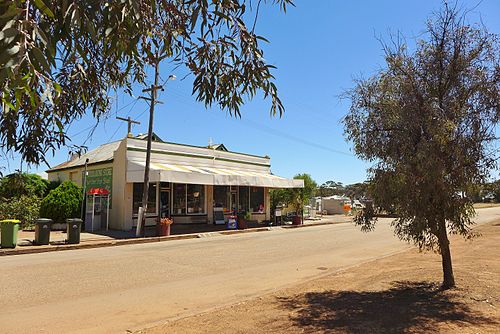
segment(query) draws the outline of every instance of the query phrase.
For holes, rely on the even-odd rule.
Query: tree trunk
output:
[[[455,286],[454,274],[453,273],[451,254],[449,244],[449,240],[447,234],[446,228],[446,224],[444,221],[439,224],[439,231],[438,238],[442,260],[443,278],[442,288],[447,289],[451,288]]]

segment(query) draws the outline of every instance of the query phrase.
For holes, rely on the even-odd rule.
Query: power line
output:
[[[339,154],[352,157],[356,157],[354,154],[333,149],[327,146],[310,141],[291,135],[287,133],[253,121],[246,119],[241,124],[249,126],[254,128],[260,131],[268,133],[272,135],[294,141],[302,144],[308,146],[323,150],[332,153]],[[188,105],[187,98],[180,93],[175,91],[170,91],[173,92],[176,96],[181,98],[181,101],[177,101]]]
[[[287,133],[267,126],[247,119],[246,122],[248,122],[250,126],[258,130],[274,135],[278,137],[286,138],[293,141],[298,142],[302,144],[320,149],[333,153],[340,154],[347,156],[353,157],[356,155],[338,150],[332,149],[326,146],[313,142],[291,135]]]
[[[138,101],[138,99],[135,99],[133,100],[124,106],[115,111],[115,113],[117,113],[122,110],[133,104],[134,105],[130,108],[128,114],[127,112],[127,116],[131,111],[132,109]],[[76,137],[81,134],[89,130],[94,127],[98,126],[98,123],[96,123],[74,134],[70,135],[70,137]]]

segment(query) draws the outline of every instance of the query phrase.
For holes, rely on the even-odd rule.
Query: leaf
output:
[[[42,0],[34,0],[35,5],[44,13],[49,17],[52,18],[54,18],[54,14],[47,6]]]
[[[42,66],[45,73],[50,73],[50,66],[46,58],[40,49],[36,47],[33,47],[30,51],[30,53],[34,56],[38,63]]]
[[[11,47],[4,50],[4,52],[0,53],[0,64],[3,64],[3,67],[7,68],[9,67],[13,67],[17,65],[17,58],[16,56],[20,49],[19,45],[15,45]]]
[[[4,68],[0,70],[0,89],[1,89],[8,78],[9,76],[8,69],[6,68]]]
[[[47,46],[48,42],[48,39],[44,32],[38,27],[36,25],[34,28],[36,34],[43,44],[45,46]]]
[[[54,88],[58,95],[59,96],[62,92],[62,90],[60,84],[56,82],[53,83]]]
[[[256,39],[261,40],[267,43],[270,43],[268,39],[267,39],[262,36],[256,36]]]
[[[0,31],[0,40],[4,43],[5,43],[5,39],[8,38],[15,37],[18,33],[19,35],[19,30],[15,28],[7,28],[7,29]]]
[[[21,11],[21,9],[16,7],[15,3],[12,3],[12,4],[5,13],[0,16],[0,19],[10,19],[14,17],[20,13]]]

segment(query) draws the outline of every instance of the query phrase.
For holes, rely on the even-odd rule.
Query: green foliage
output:
[[[274,189],[270,190],[270,198],[271,210],[273,213],[277,206],[287,206],[290,201],[290,196],[291,192],[289,190],[285,189]]]
[[[64,223],[66,218],[80,218],[82,198],[82,189],[74,183],[70,181],[64,181],[55,189],[50,191],[48,195],[42,200],[40,208],[40,216],[44,218],[50,218],[56,223]]]
[[[18,197],[14,197],[7,199],[6,198],[0,199],[0,220],[9,219],[17,219],[21,221],[21,228],[26,229],[32,229],[36,220],[39,216],[40,205],[41,199],[37,196],[32,196],[22,195]]]
[[[0,197],[8,198],[19,197],[24,195],[29,196],[35,196],[41,198],[45,196],[49,182],[36,174],[18,173],[14,173],[3,177],[0,181]]]
[[[317,190],[317,195],[319,196],[326,197],[335,195],[342,196],[346,196],[352,199],[360,199],[364,198],[369,197],[368,190],[369,182],[357,183],[352,184],[348,185],[344,185],[340,182],[331,181],[327,181],[320,185]]]
[[[302,212],[303,206],[307,204],[311,198],[315,195],[317,184],[312,178],[309,174],[303,173],[305,174],[299,174],[294,176],[294,179],[300,179],[304,181],[304,188],[295,188],[291,189],[292,194],[291,199],[292,204],[295,208],[296,212]]]
[[[182,0],[178,1],[136,0],[112,1],[1,1],[0,9],[0,145],[8,151],[19,151],[24,161],[36,164],[43,162],[48,151],[57,149],[67,141],[66,126],[90,110],[98,120],[110,109],[109,91],[123,89],[131,94],[133,82],[145,83],[146,67],[158,60],[168,59],[171,68],[183,66],[194,76],[193,95],[208,107],[214,104],[232,114],[239,115],[241,105],[259,92],[271,99],[271,114],[281,114],[284,109],[278,96],[272,73],[273,66],[266,63],[260,43],[267,42],[265,38],[254,33],[255,19],[261,6],[261,1],[254,6],[247,0],[205,1]],[[277,4],[284,11],[292,0],[269,0],[262,3]]]
[[[252,217],[251,213],[252,212],[249,211],[245,212],[244,217],[246,221],[247,219],[247,221],[251,219]]]
[[[436,248],[440,227],[445,221],[450,232],[469,236],[473,213],[471,194],[477,184],[486,178],[490,169],[496,164],[494,155],[489,154],[489,146],[495,138],[494,130],[500,115],[498,100],[500,83],[498,74],[499,54],[498,37],[479,28],[464,25],[460,15],[453,9],[446,7],[436,18],[428,23],[426,40],[420,40],[416,51],[411,55],[404,44],[386,51],[387,68],[371,78],[358,82],[356,87],[349,93],[352,102],[350,112],[344,119],[346,137],[353,142],[356,153],[362,158],[376,162],[371,169],[371,185],[370,192],[376,205],[387,211],[394,210],[399,218],[394,224],[395,230],[400,238],[413,242],[421,248]]]
[[[294,176],[294,179],[302,179],[304,182],[304,188],[279,189],[275,189],[271,190],[270,194],[271,200],[271,209],[274,210],[278,204],[283,206],[292,205],[296,213],[301,213],[303,208],[315,194],[317,186],[316,182],[312,179],[310,175],[305,173],[303,174],[298,174]]]
[[[47,186],[46,193],[45,191],[44,197],[48,195],[49,192],[57,188],[61,183],[62,182],[58,180],[56,181],[50,181]]]
[[[477,186],[472,190],[473,192],[472,198],[474,202],[493,202],[500,203],[500,180],[497,180],[493,182],[488,182]]]
[[[318,187],[318,195],[324,197],[336,195],[343,195],[345,191],[345,187],[344,186],[341,182],[338,182],[330,180],[325,182]]]
[[[386,211],[393,210],[398,217],[393,223],[394,231],[401,239],[412,242],[421,248],[439,250],[442,254],[444,278],[443,287],[450,287],[454,285],[447,232],[455,233],[468,237],[472,236],[471,227],[474,213],[471,192],[488,177],[489,171],[497,167],[494,145],[496,138],[495,129],[500,117],[499,93],[500,85],[499,67],[500,53],[497,35],[485,31],[483,26],[467,25],[465,15],[445,4],[444,9],[429,21],[424,39],[417,41],[415,52],[410,53],[405,45],[385,46],[387,67],[371,78],[358,81],[356,87],[347,94],[351,100],[350,113],[344,118],[345,134],[354,144],[354,149],[358,156],[375,163],[370,170],[370,192],[376,205]],[[367,210],[364,217],[359,216],[356,222],[362,226],[372,223]]]

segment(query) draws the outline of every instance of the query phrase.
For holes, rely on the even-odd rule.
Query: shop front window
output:
[[[263,213],[264,211],[264,188],[260,187],[251,187],[250,190],[250,211],[254,213]]]
[[[137,214],[140,206],[142,206],[143,187],[143,183],[133,183],[133,214]],[[148,190],[148,204],[147,213],[154,214],[156,213],[156,203],[157,187],[156,183],[150,183]]]
[[[173,214],[179,215],[186,214],[186,184],[174,184],[173,187]]]
[[[248,211],[249,205],[248,207],[249,201],[249,187],[245,186],[241,186],[240,188],[239,186],[239,202],[238,211],[240,212],[244,212]]]
[[[205,201],[204,186],[202,185],[193,185],[189,184],[187,187],[187,214],[200,214],[205,213],[205,204],[204,206]]]
[[[229,186],[214,186],[214,192],[213,190],[214,198],[214,207],[222,207],[225,213],[230,211],[230,190]]]

